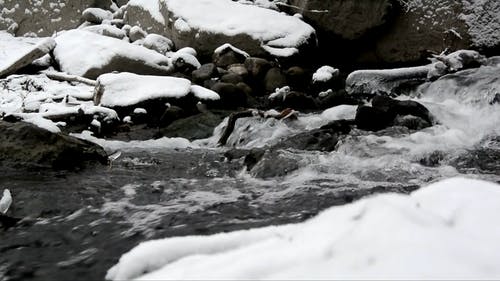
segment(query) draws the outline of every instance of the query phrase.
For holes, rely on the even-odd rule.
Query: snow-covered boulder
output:
[[[103,9],[97,8],[88,8],[83,11],[82,15],[82,19],[88,22],[96,24],[100,24],[104,21],[108,20],[109,21],[113,19],[113,15],[114,14],[109,11]]]
[[[138,75],[130,73],[124,73],[114,74],[113,73],[101,75],[98,79],[98,84],[96,87],[94,99],[95,104],[107,107],[132,107],[146,101],[161,99],[164,100],[174,100],[183,98],[191,94],[196,98],[200,100],[219,100],[218,94],[208,89],[197,86],[193,86],[189,80],[183,78],[154,76]]]
[[[413,279],[496,279],[500,277],[500,269],[497,265],[500,258],[500,245],[497,241],[500,234],[500,225],[497,215],[500,211],[500,185],[483,181],[459,178],[453,178],[436,183],[408,195],[384,194],[361,200],[352,204],[330,208],[314,218],[299,224],[276,226],[203,236],[178,237],[144,242],[121,257],[119,263],[108,271],[106,279],[111,280],[135,279],[142,280],[191,280],[195,279],[214,280],[286,280],[290,279],[309,280],[383,279],[388,280]]]
[[[18,70],[30,64],[35,60],[42,57],[47,54],[55,48],[56,42],[51,38],[46,38],[41,40],[37,40],[36,44],[32,45],[22,39],[18,39],[4,33],[0,33],[0,49],[5,55],[5,57],[0,56],[0,78],[14,73]]]
[[[63,33],[56,38],[57,45],[53,52],[54,56],[62,71],[72,74],[94,79],[102,74],[117,71],[123,71],[149,75],[166,75],[171,73],[173,69],[170,59],[156,52],[146,48],[128,43],[124,41],[81,30],[72,30]]]
[[[463,69],[480,66],[486,62],[486,59],[476,51],[466,50],[460,50],[447,55],[434,56],[432,59],[433,63],[427,65],[414,67],[392,69],[374,70],[361,70],[355,71],[348,75],[346,82],[346,89],[349,94],[381,94],[396,95],[400,94],[397,90],[403,90],[421,84],[427,80],[438,78],[449,73],[453,73]]]
[[[77,27],[81,22],[81,15],[84,10],[90,7],[95,7],[105,9],[110,9],[112,2],[111,0],[79,0],[63,1],[59,0],[45,1],[19,0],[2,0],[0,3],[0,30],[7,30],[15,35],[20,36],[27,34],[34,34],[40,36],[51,36],[55,32],[66,30]]]
[[[174,45],[172,41],[169,39],[161,35],[155,34],[148,34],[145,38],[143,44],[143,46],[149,49],[154,50],[161,54],[166,54],[174,49]]]
[[[238,48],[243,49],[252,55],[263,55],[270,54],[280,57],[289,57],[298,53],[301,48],[311,44],[315,44],[315,31],[312,27],[296,17],[288,16],[275,11],[251,5],[246,5],[228,0],[132,0],[128,6],[125,20],[128,24],[141,26],[148,31],[164,35],[172,40],[179,48],[190,46],[199,51],[202,56],[209,57],[216,48],[228,42]]]

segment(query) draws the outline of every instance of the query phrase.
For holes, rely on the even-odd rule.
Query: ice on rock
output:
[[[299,224],[276,226],[205,236],[189,236],[144,242],[121,257],[118,263],[108,271],[106,279],[113,280],[135,279],[142,280],[171,280],[272,279],[276,280],[293,279],[466,279],[497,279],[500,275],[500,269],[497,265],[500,255],[500,246],[497,242],[500,231],[497,215],[500,211],[500,185],[477,180],[455,178],[438,182],[409,195],[393,194],[381,194],[347,205],[330,208],[314,218]]]
[[[9,189],[4,189],[2,198],[0,200],[0,213],[2,214],[6,214],[10,207],[12,203],[12,197],[11,193]]]

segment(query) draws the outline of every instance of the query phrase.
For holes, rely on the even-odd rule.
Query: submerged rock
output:
[[[11,166],[22,167],[68,169],[80,166],[86,162],[98,162],[103,164],[107,163],[107,155],[101,147],[92,143],[58,133],[51,132],[28,123],[21,122],[11,123],[0,121],[0,163]]]

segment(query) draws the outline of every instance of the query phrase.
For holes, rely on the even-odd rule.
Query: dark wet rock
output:
[[[246,56],[240,53],[236,52],[231,48],[225,48],[219,52],[213,54],[213,63],[218,67],[225,68],[225,69],[234,64],[241,64],[245,62]]]
[[[432,126],[434,119],[426,107],[417,102],[407,100],[401,101],[382,96],[375,96],[372,101],[372,107],[368,106],[360,106],[357,111],[356,118],[356,124],[360,129],[372,131],[378,131],[391,126],[403,126],[413,130],[418,130]]]
[[[310,80],[311,76],[306,72],[306,70],[301,67],[297,66],[292,66],[285,71],[285,75],[286,75],[288,81],[288,85],[295,89],[306,89],[309,85]]]
[[[220,100],[219,105],[224,108],[233,108],[247,105],[247,96],[243,89],[234,84],[218,82],[212,86],[210,90],[217,92],[220,96]]]
[[[296,110],[312,110],[317,109],[317,104],[315,99],[305,93],[296,91],[292,91],[287,94],[285,99],[278,98],[273,101],[273,105],[279,106],[281,108],[292,108]]]
[[[46,55],[54,49],[57,43],[52,38],[48,38],[43,40],[39,43],[23,54],[16,60],[10,64],[6,65],[0,65],[0,78],[13,74],[17,71],[27,66],[37,59],[41,58]]]
[[[176,106],[169,106],[162,115],[159,121],[159,127],[165,127],[169,125],[175,121],[182,118],[186,116],[186,111],[180,107]]]
[[[424,166],[431,167],[436,167],[440,166],[445,157],[445,154],[441,151],[435,151],[427,155],[420,159],[419,163]]]
[[[293,155],[287,153],[282,151],[276,151],[267,151],[261,156],[259,160],[249,171],[252,176],[265,179],[268,178],[282,177],[300,168],[300,164],[298,160],[293,157]],[[245,157],[245,162],[250,161],[249,156]],[[250,157],[253,157],[252,153]]]
[[[244,64],[247,69],[250,76],[254,79],[261,81],[265,76],[267,72],[272,66],[270,62],[265,59],[261,58],[254,57],[250,57],[245,60]]]
[[[69,169],[80,166],[86,162],[99,162],[103,164],[107,162],[107,155],[101,147],[92,143],[61,134],[53,133],[28,123],[21,122],[11,123],[0,121],[0,162],[4,165],[10,165],[20,167],[32,167],[65,169]]]
[[[113,18],[113,14],[109,11],[103,9],[97,8],[88,8],[83,11],[82,15],[82,19],[85,21],[96,24],[101,24],[103,21],[108,20],[112,20]]]
[[[220,78],[220,82],[224,83],[228,83],[236,85],[239,83],[243,83],[244,82],[244,78],[241,76],[237,74],[233,73],[229,73],[224,75]]]
[[[421,104],[417,102],[409,100],[403,100],[403,101],[392,99],[388,97],[382,96],[375,96],[372,100],[372,106],[378,108],[391,112],[393,112],[397,115],[405,116],[408,115],[412,115],[420,118],[431,124],[433,123],[433,118],[431,114],[427,108]]]
[[[192,79],[194,83],[201,84],[205,81],[217,76],[218,73],[216,65],[212,63],[207,63],[209,64],[204,64],[198,69],[193,71],[192,74]]]
[[[395,115],[392,113],[382,109],[374,107],[366,106],[360,106],[357,110],[355,121],[358,128],[364,130],[374,131],[378,131],[386,128],[392,125]]]
[[[500,175],[500,137],[497,136],[486,139],[471,149],[469,149],[451,161],[450,165],[457,168],[459,172],[467,174],[472,173],[490,174],[495,175]]]
[[[415,116],[411,115],[407,115],[403,116],[399,115],[394,119],[393,125],[396,126],[402,126],[407,128],[411,130],[421,130],[432,126],[432,124],[420,117]]]
[[[351,130],[354,123],[350,120],[337,120],[339,121],[334,121],[320,128],[294,135],[289,137],[272,147],[274,149],[293,149],[317,151],[333,151],[338,143],[340,136],[348,134]]]
[[[282,72],[280,68],[276,67],[272,67],[274,68],[269,69],[266,74],[264,78],[264,86],[265,90],[267,93],[271,93],[275,91],[276,89],[281,88],[285,86],[287,86],[287,79],[283,72]]]
[[[220,113],[204,112],[199,114],[185,118],[179,119],[174,121],[166,127],[160,130],[161,136],[170,137],[180,137],[185,138],[190,140],[201,139],[207,138],[213,135],[214,128],[219,125],[225,117],[226,113]]]

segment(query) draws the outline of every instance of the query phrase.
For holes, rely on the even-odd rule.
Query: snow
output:
[[[188,53],[184,51],[179,52],[179,51],[173,54],[171,58],[174,63],[180,61],[184,63],[192,66],[196,69],[198,69],[202,66],[201,65],[197,58],[191,54]]]
[[[339,70],[330,66],[322,66],[314,73],[312,78],[314,83],[319,82],[327,82],[331,80],[339,75]]]
[[[438,182],[409,195],[393,194],[378,195],[347,205],[331,208],[303,223],[280,226],[275,226],[204,236],[177,237],[144,242],[121,257],[119,263],[109,270],[106,279],[121,280],[136,278],[140,280],[204,280],[293,279],[297,280],[344,279],[495,279],[500,278],[500,269],[497,265],[500,255],[500,245],[497,241],[500,231],[497,214],[500,210],[500,185],[477,180],[455,178]]]
[[[307,42],[313,35],[315,31],[312,27],[299,19],[294,17],[279,13],[279,12],[250,5],[244,5],[228,0],[164,0],[173,17],[182,20],[182,30],[189,29],[199,30],[208,33],[219,34],[223,34],[227,36],[234,36],[242,34],[247,34],[255,40],[261,42],[264,48],[273,54],[280,55],[289,55],[298,51],[297,48]],[[181,24],[176,22],[175,26],[181,26]]]
[[[111,140],[107,140],[94,137],[92,132],[88,131],[84,131],[79,134],[70,134],[71,136],[90,141],[104,148],[107,152],[126,151],[146,150],[151,151],[167,149],[180,149],[196,147],[189,140],[182,138],[167,138],[165,137],[157,139],[153,139],[144,141],[130,141],[130,142]]]
[[[223,52],[227,49],[229,48],[230,49],[234,52],[241,55],[245,57],[250,57],[250,55],[246,52],[240,49],[235,47],[232,45],[228,43],[227,43],[225,44],[224,44],[214,50],[214,54],[219,54]]]
[[[12,197],[11,193],[9,189],[4,189],[2,198],[0,200],[0,213],[2,214],[6,214],[10,207],[12,203]]]
[[[144,10],[149,12],[153,18],[154,19],[158,22],[164,25],[165,23],[165,19],[162,14],[160,10],[161,4],[160,5],[160,0],[131,0],[127,2],[129,6],[135,6],[140,7]]]
[[[102,94],[98,102],[101,106],[110,107],[115,107],[120,106],[122,107],[134,105],[147,100],[162,98],[180,98],[185,96],[190,92],[191,84],[189,80],[182,78],[158,76],[154,76],[138,75],[124,72],[117,74],[112,73],[102,75],[98,78],[98,82],[103,89]]]
[[[34,114],[30,114],[28,115],[24,115],[23,121],[29,123],[30,123],[40,128],[44,129],[53,133],[60,133],[61,131],[59,127],[58,127],[56,123],[48,119],[43,118],[41,115]]]
[[[219,94],[209,89],[196,85],[192,85],[191,87],[191,91],[194,95],[196,97],[199,99],[204,100],[219,100],[220,98]]]
[[[170,59],[152,50],[110,37],[104,36],[81,30],[73,30],[65,32],[56,38],[57,46],[53,52],[60,66],[62,71],[75,75],[84,76],[94,70],[102,68],[112,61],[114,58],[121,57],[126,58],[131,61],[142,62],[147,66],[161,71],[170,72],[172,67]]]

